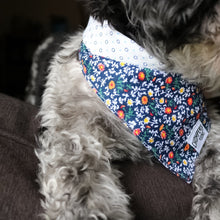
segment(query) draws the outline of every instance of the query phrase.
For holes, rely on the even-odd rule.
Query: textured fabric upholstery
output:
[[[40,200],[39,187],[36,181],[37,165],[38,161],[34,153],[34,149],[37,145],[35,139],[39,124],[36,118],[37,108],[16,99],[0,94],[0,220],[33,220],[40,219],[38,214],[42,211],[40,205]],[[143,162],[136,164],[127,161],[114,163],[123,173],[121,180],[125,187],[126,192],[131,196],[131,208],[134,212],[136,216],[136,220],[184,220],[189,215],[193,193],[192,187],[179,178],[178,178],[161,165],[156,163],[152,167]]]

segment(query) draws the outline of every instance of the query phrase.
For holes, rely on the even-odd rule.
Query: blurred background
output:
[[[9,0],[5,1],[1,1],[0,8],[0,92],[23,100],[25,93],[25,88],[29,79],[31,62],[33,54],[39,44],[47,37],[52,34],[62,34],[71,33],[78,30],[81,27],[85,27],[88,18],[88,14],[82,2],[75,0]]]

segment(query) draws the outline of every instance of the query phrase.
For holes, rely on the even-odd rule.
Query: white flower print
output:
[[[98,56],[92,55],[82,42],[82,44],[79,56],[83,63],[82,69],[84,70],[85,76],[91,86],[96,90],[98,95],[110,110],[119,117],[124,120],[124,124],[141,140],[145,147],[152,151],[154,155],[165,167],[169,168],[172,172],[190,182],[192,179],[194,171],[194,163],[198,155],[196,151],[184,151],[187,137],[197,120],[197,116],[202,121],[205,127],[209,130],[209,121],[205,107],[203,104],[202,96],[196,86],[185,81],[178,75],[156,70],[152,70],[147,68],[141,69],[137,66],[108,59]]]

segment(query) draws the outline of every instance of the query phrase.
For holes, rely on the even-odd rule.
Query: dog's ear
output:
[[[164,47],[166,52],[168,53],[177,47],[186,43],[190,38],[190,41],[200,38],[200,31],[203,19],[209,11],[218,0],[150,0],[123,0],[127,10],[130,20],[133,24],[141,29],[142,37],[144,39],[152,44],[156,44]]]

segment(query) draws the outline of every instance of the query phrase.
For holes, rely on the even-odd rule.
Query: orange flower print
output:
[[[181,128],[179,131],[179,135],[182,136],[184,135],[184,130]]]
[[[83,65],[83,70],[84,74],[87,74],[87,69],[85,65]]]
[[[145,76],[144,72],[139,72],[138,74],[138,78],[141,82],[142,81],[145,79]]]
[[[118,109],[117,114],[120,119],[124,119],[125,115],[124,111],[123,110],[119,110]]]
[[[168,156],[171,160],[172,159],[174,158],[174,154],[172,150],[171,152],[169,152]]]
[[[162,124],[159,129],[159,131],[162,131],[164,127],[164,124]]]
[[[186,144],[185,149],[184,147],[184,151],[185,151],[189,150],[189,146],[190,148],[189,144]]]
[[[163,130],[160,135],[161,135],[162,140],[163,139],[166,139],[167,135],[166,131],[164,130]]]
[[[167,77],[165,82],[168,84],[171,84],[173,80],[173,78],[171,77]]]
[[[104,64],[100,63],[98,64],[98,68],[100,71],[104,71],[105,69],[105,68]]]
[[[166,115],[167,114],[171,114],[172,112],[172,111],[171,107],[166,107],[165,110]]]
[[[187,102],[190,107],[193,103],[193,99],[191,97],[187,99]]]
[[[200,113],[198,113],[196,117],[197,121],[200,117]]]
[[[141,132],[140,128],[138,128],[134,130],[133,133],[135,136],[139,136]]]
[[[141,100],[143,105],[146,105],[148,102],[148,97],[146,96],[142,96]]]
[[[115,83],[112,79],[109,83],[109,88],[110,90],[115,88]]]

